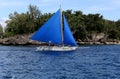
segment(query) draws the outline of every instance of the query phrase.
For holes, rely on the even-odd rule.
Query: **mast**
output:
[[[63,28],[63,23],[62,19],[63,21],[62,17],[62,13],[61,4],[60,6],[60,19],[61,29],[62,41],[62,46],[64,46],[64,41]]]

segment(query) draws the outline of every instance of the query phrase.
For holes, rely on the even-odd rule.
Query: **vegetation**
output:
[[[1,23],[0,25],[0,38],[4,37],[3,36],[3,29]]]
[[[94,33],[103,33],[107,35],[109,39],[116,39],[120,40],[120,20],[116,21],[117,22],[104,19],[102,15],[98,14],[90,14],[86,15],[84,14],[80,11],[74,11],[74,12],[71,10],[67,10],[63,12],[65,15],[71,28],[76,39],[86,40],[91,38],[91,35]],[[18,34],[27,34],[35,32],[41,26],[49,19],[47,18],[49,18],[54,14],[48,13],[42,14],[38,7],[36,6],[30,5],[27,12],[26,13],[22,13],[20,14],[16,12],[13,13],[9,15],[9,20],[6,21],[7,25],[5,31],[5,35],[8,36],[12,36]]]

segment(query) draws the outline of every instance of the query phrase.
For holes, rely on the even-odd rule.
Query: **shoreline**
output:
[[[40,43],[35,42],[31,42],[23,43],[4,43],[6,42],[2,43],[0,41],[0,46],[38,46],[49,45],[45,43],[41,43],[39,42]],[[97,42],[77,42],[78,45],[120,45],[120,41],[118,42],[107,42],[103,43]]]
[[[76,44],[83,45],[120,45],[120,41],[118,42],[103,42],[105,43],[97,42],[79,42]]]
[[[12,45],[17,46],[21,45],[25,46],[36,45],[34,46],[42,45],[40,46],[44,45],[48,45],[48,44],[35,41],[29,39],[31,35],[32,34],[26,35],[27,34],[23,35],[17,35],[12,37],[0,39],[0,45]],[[111,45],[116,44],[120,45],[120,40],[111,39],[107,40],[107,39],[103,41],[100,40],[100,41],[89,40],[91,41],[84,41],[78,40],[77,43],[79,45]]]

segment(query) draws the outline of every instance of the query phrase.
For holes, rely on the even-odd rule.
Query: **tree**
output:
[[[120,33],[120,20],[119,20],[117,21],[116,22],[116,26],[118,29]]]
[[[3,36],[3,29],[1,23],[0,25],[0,38],[4,37]]]
[[[29,5],[28,11],[27,14],[29,16],[28,20],[29,22],[29,26],[30,28],[29,27],[30,32],[34,32],[35,31],[39,28],[40,24],[40,17],[42,14],[37,6]]]
[[[87,29],[86,27],[87,31],[92,32],[97,32],[97,33],[105,31],[104,30],[104,22],[103,17],[99,14],[88,14],[87,18],[86,19],[86,23]]]
[[[12,15],[12,12],[9,16],[9,20],[6,21],[7,24],[6,27],[5,31],[7,36],[12,36],[17,34],[21,34],[34,33],[32,32],[36,31],[36,28],[37,30],[39,25],[40,27],[40,19],[41,13],[37,7],[35,6],[30,5],[27,12],[26,13],[22,13],[20,14],[16,12],[15,11]]]
[[[95,34],[100,33],[104,33],[109,37],[107,38],[114,39],[120,39],[120,20],[116,21],[117,22],[104,19],[102,15],[98,14],[89,14],[87,15],[82,13],[82,11],[78,10],[78,11],[66,10],[67,11],[63,11],[63,13],[67,19],[69,25],[75,38],[78,39],[84,40],[83,41],[87,39],[87,40],[91,39],[91,35],[95,33]],[[9,20],[6,21],[7,25],[5,31],[7,36],[10,36],[18,34],[25,34],[32,33],[38,30],[40,27],[41,26],[55,13],[46,13],[42,14],[37,6],[31,5],[29,5],[28,10],[27,12],[19,14],[20,13],[15,12],[10,14],[9,16]]]
[[[114,29],[115,30],[111,30],[107,33],[109,33],[109,38],[112,39],[120,39],[120,32],[119,31]]]

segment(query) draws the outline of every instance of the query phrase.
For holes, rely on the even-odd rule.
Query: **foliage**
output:
[[[90,14],[86,15],[81,12],[83,11],[74,11],[74,12],[71,10],[67,10],[62,13],[66,16],[66,17],[73,33],[75,38],[78,39],[85,40],[89,38],[90,40],[90,36],[94,33],[104,33],[109,37],[107,38],[114,39],[120,39],[120,20],[116,21],[116,22],[104,19],[102,15],[98,14]],[[25,34],[32,33],[39,29],[53,14],[49,13],[42,14],[40,10],[39,10],[37,6],[31,5],[29,5],[28,10],[26,13],[22,13],[20,14],[16,12],[13,13],[9,15],[9,20],[6,21],[7,24],[5,32],[6,34],[6,36],[12,36],[18,34]]]
[[[3,29],[1,23],[0,25],[0,38],[2,38],[3,34]]]
[[[38,28],[39,25],[40,27],[40,19],[41,13],[37,7],[35,6],[30,5],[29,7],[29,11],[28,11],[25,13],[20,14],[16,12],[14,12],[14,13],[9,15],[9,20],[6,21],[7,24],[5,32],[7,34],[5,35],[9,35],[7,36],[11,35],[9,36],[19,34],[31,33],[37,30]]]

